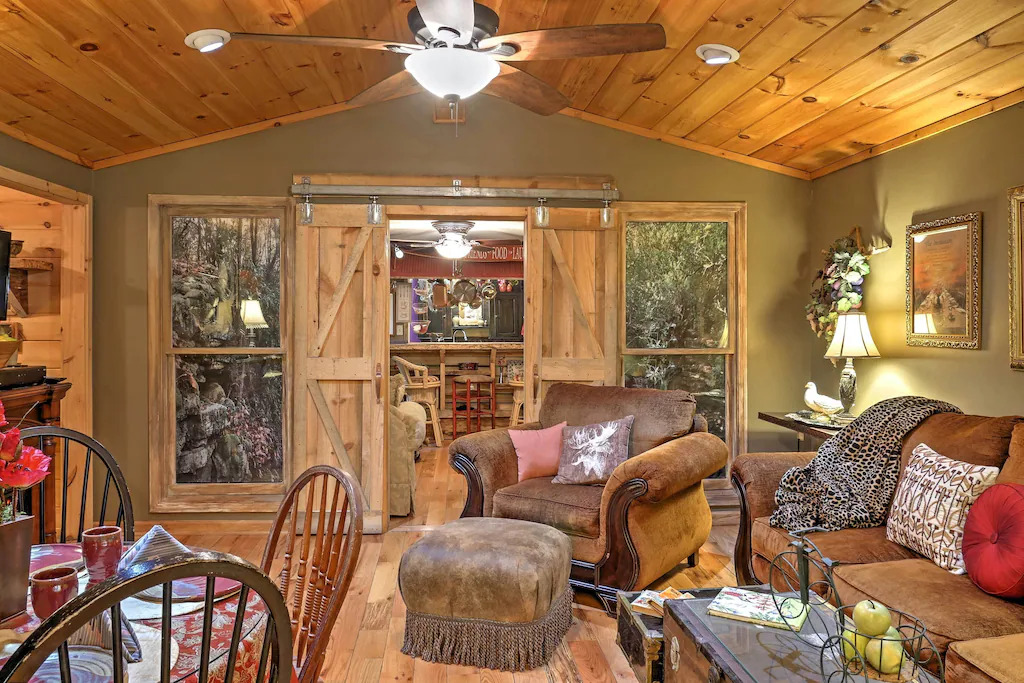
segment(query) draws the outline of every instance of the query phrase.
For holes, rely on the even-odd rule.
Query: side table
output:
[[[763,421],[788,429],[796,433],[797,445],[797,451],[804,451],[804,443],[810,438],[819,441],[824,441],[836,434],[841,430],[800,422],[786,417],[786,413],[776,412],[758,412],[758,418]]]

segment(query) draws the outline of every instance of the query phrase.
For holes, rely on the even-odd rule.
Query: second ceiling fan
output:
[[[665,31],[660,24],[607,24],[545,29],[498,35],[499,17],[493,10],[472,0],[420,0],[408,14],[408,22],[416,43],[410,43],[364,38],[235,32],[207,29],[190,34],[185,41],[189,46],[204,52],[214,51],[232,39],[387,51],[407,55],[405,69],[371,86],[350,100],[350,104],[363,105],[413,94],[421,87],[453,104],[478,92],[498,97],[542,115],[553,114],[570,105],[569,99],[551,85],[513,66],[511,62],[535,60],[551,60],[614,55],[663,49],[666,45]]]

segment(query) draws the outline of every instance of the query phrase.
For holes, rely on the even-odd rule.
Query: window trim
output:
[[[668,355],[679,356],[718,355],[726,357],[726,435],[730,453],[724,476],[705,483],[725,482],[723,488],[729,486],[732,464],[736,456],[747,451],[747,305],[746,202],[624,202],[617,205],[620,213],[620,312],[620,381],[624,382],[624,357],[631,356]],[[728,268],[729,342],[727,347],[706,349],[641,349],[626,347],[626,227],[629,222],[725,222],[728,226]]]
[[[150,195],[148,210],[148,369],[150,411],[149,426],[149,511],[159,513],[204,512],[275,512],[291,480],[292,468],[292,325],[294,213],[291,199],[279,197]],[[170,217],[185,214],[219,216],[274,216],[281,220],[281,338],[279,347],[174,348],[171,343],[170,288]],[[230,483],[184,484],[175,482],[174,360],[179,355],[281,355],[283,375],[283,462],[282,481],[275,483]]]

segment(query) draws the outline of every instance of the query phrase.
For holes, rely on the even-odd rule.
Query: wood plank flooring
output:
[[[468,667],[440,665],[413,659],[401,653],[404,630],[405,605],[397,588],[398,563],[405,549],[433,527],[458,518],[466,496],[465,479],[447,465],[447,449],[425,449],[417,468],[418,483],[414,515],[392,519],[392,530],[381,536],[366,536],[352,584],[332,636],[322,680],[329,682],[421,681],[435,683],[580,683],[635,682],[634,674],[615,642],[615,622],[583,594],[574,608],[575,624],[549,664],[541,669],[515,674]],[[701,549],[700,566],[689,570],[683,565],[656,582],[656,589],[670,585],[682,589],[735,584],[731,556],[736,526],[715,527],[708,543]],[[260,535],[187,534],[178,536],[186,544],[229,552],[258,564],[266,540]]]

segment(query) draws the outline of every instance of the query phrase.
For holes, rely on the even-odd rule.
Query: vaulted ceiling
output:
[[[1024,0],[482,0],[501,15],[500,33],[583,24],[651,21],[665,26],[669,47],[657,52],[574,60],[519,63],[525,70],[559,88],[573,103],[564,114],[799,177],[815,177],[1024,100]],[[89,166],[99,168],[348,108],[348,98],[402,68],[403,56],[383,52],[236,41],[209,55],[185,48],[182,37],[198,28],[215,27],[239,31],[360,36],[409,41],[406,19],[411,0],[4,0],[0,20],[0,131]],[[707,67],[694,53],[697,45],[722,42],[741,51],[738,63]]]

